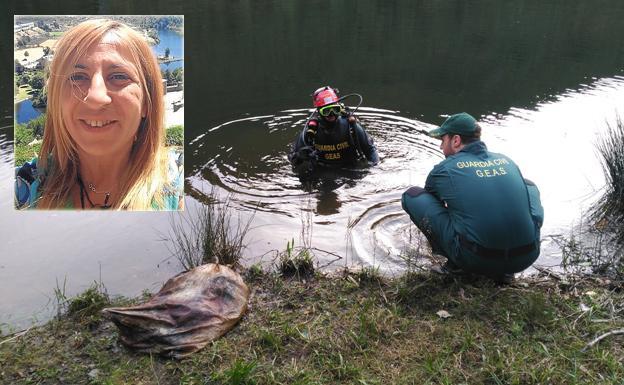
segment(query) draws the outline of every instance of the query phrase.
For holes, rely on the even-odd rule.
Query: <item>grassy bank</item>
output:
[[[70,302],[65,315],[45,325],[14,336],[0,338],[0,382],[15,384],[323,384],[589,384],[621,384],[624,377],[624,334],[609,335],[589,348],[588,343],[607,332],[624,328],[624,292],[605,280],[565,281],[542,277],[501,287],[484,280],[425,274],[383,281],[372,270],[330,278],[318,275],[304,280],[282,277],[252,268],[244,274],[253,292],[248,313],[231,332],[185,360],[175,361],[128,351],[118,342],[116,328],[100,316],[99,309],[110,301],[96,289]],[[126,299],[115,299],[113,304],[128,303]]]

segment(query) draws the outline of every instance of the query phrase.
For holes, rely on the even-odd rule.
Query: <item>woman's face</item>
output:
[[[143,91],[139,83],[139,69],[132,63],[130,52],[125,47],[109,43],[104,38],[103,42],[94,44],[69,72],[63,86],[63,97],[61,103],[62,119],[70,135],[79,147],[79,151],[96,156],[129,154],[137,133],[141,118],[145,116],[146,111]]]

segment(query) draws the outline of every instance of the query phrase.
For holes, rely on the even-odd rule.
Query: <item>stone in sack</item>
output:
[[[242,317],[247,307],[249,290],[239,274],[228,267],[216,264],[209,264],[200,266],[169,279],[157,294],[146,303],[135,306],[104,309],[118,328],[121,342],[125,345],[140,352],[155,353],[177,358],[181,358],[202,348],[208,343],[229,331]]]

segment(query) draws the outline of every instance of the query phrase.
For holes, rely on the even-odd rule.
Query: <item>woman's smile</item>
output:
[[[102,131],[102,129],[111,128],[111,126],[115,123],[117,123],[117,120],[101,120],[83,119],[79,119],[80,122],[84,125],[86,129],[92,131],[93,129],[97,129],[94,131]]]

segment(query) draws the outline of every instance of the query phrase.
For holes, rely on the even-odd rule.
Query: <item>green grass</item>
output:
[[[241,322],[229,333],[188,358],[180,361],[132,353],[119,344],[115,327],[109,321],[77,322],[76,315],[67,315],[0,345],[0,379],[11,384],[45,383],[100,384],[126,384],[130,378],[133,384],[549,384],[618,384],[624,377],[624,335],[610,336],[583,353],[582,348],[595,337],[624,325],[624,291],[595,281],[581,281],[566,285],[539,277],[510,286],[496,286],[489,281],[418,274],[392,280],[375,277],[375,283],[349,275],[331,278],[318,275],[304,281],[254,269],[250,309]],[[444,309],[452,316],[444,319],[435,314]],[[94,293],[78,297],[93,298]]]

